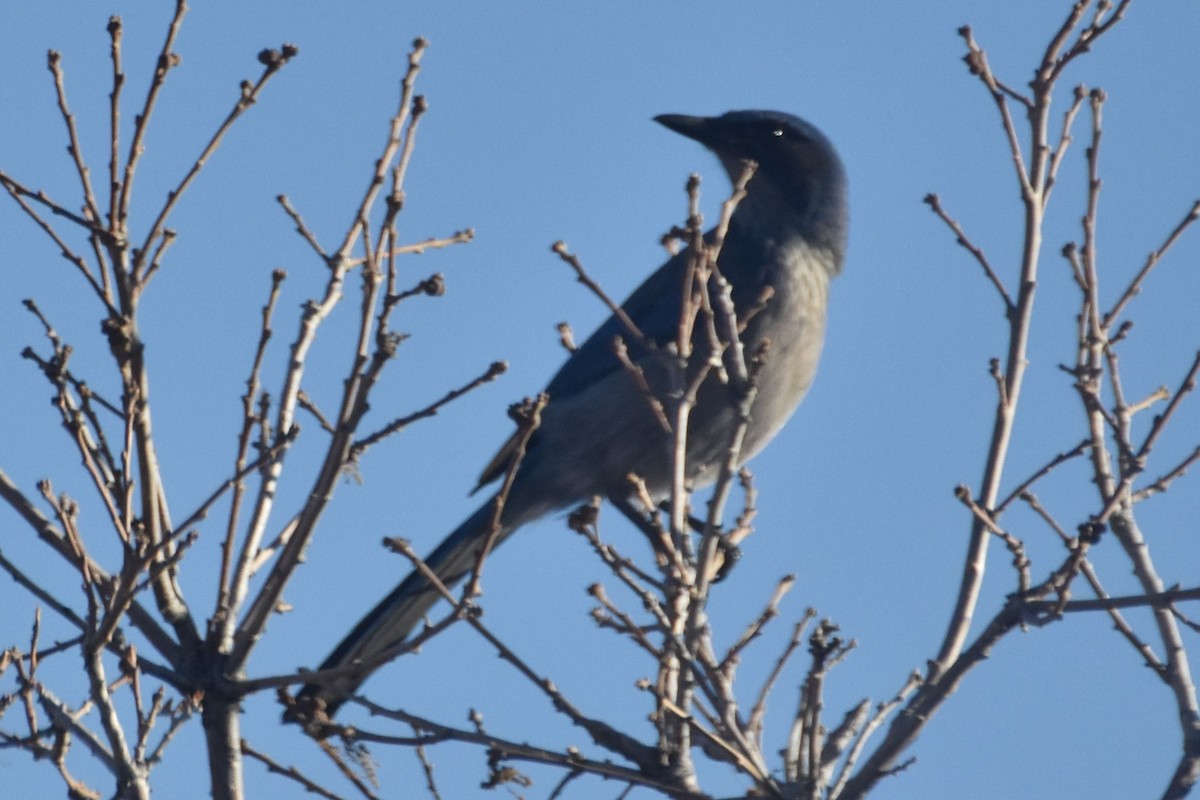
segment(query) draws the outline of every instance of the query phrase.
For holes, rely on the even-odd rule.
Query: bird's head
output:
[[[676,132],[700,142],[717,155],[732,181],[741,176],[744,160],[753,160],[758,166],[736,215],[757,226],[773,228],[780,234],[794,234],[833,251],[839,259],[844,250],[848,220],[845,172],[839,156],[830,141],[813,125],[793,115],[775,111],[733,111],[714,117],[668,114],[655,117],[655,121]]]

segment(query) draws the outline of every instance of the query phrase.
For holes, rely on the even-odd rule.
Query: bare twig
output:
[[[305,363],[319,327],[340,301],[354,246],[362,240],[370,213],[392,165],[404,146],[404,130],[415,111],[414,84],[427,43],[423,38],[414,40],[397,110],[391,121],[387,140],[375,164],[367,188],[338,250],[324,259],[330,271],[323,298],[307,303],[298,332],[291,349],[291,358],[277,406],[276,434],[292,429]],[[316,525],[344,468],[359,423],[369,408],[362,375],[356,364],[355,371],[346,382],[335,433],[308,500],[262,587],[234,633],[232,617],[223,632],[234,637],[231,664],[235,669],[243,665],[262,633],[315,530]],[[247,595],[249,578],[258,559],[258,552],[273,504],[283,464],[276,463],[262,481],[233,583],[232,601],[235,611]],[[364,311],[359,341],[363,342],[372,317]]]
[[[285,767],[264,753],[252,747],[246,740],[241,739],[241,753],[258,761],[267,767],[268,771],[282,776],[300,785],[306,792],[332,800],[340,800],[340,796],[334,793],[307,777],[296,766],[289,766]]]
[[[379,430],[365,436],[354,443],[350,448],[348,462],[357,461],[367,449],[385,438],[403,430],[413,423],[436,415],[441,408],[471,391],[496,379],[507,371],[507,363],[502,361],[492,362],[487,370],[461,387],[450,390],[442,397],[423,408],[394,420]]]
[[[1108,312],[1103,316],[1103,325],[1107,329],[1117,320],[1128,304],[1140,291],[1149,274],[1173,245],[1177,242],[1188,228],[1200,218],[1200,201],[1197,201],[1176,227],[1171,232],[1162,245],[1150,254],[1143,266]]]
[[[1013,501],[1024,494],[1039,480],[1047,475],[1060,465],[1083,454],[1091,444],[1090,440],[1083,440],[1069,451],[1062,451],[1013,489],[1005,499],[997,505],[994,514],[997,519]]]
[[[924,201],[955,235],[957,243],[969,252],[982,268],[986,276],[996,290],[1004,304],[1006,314],[1012,313],[1013,303],[1010,295],[1003,282],[980,247],[974,244],[962,228],[959,222],[953,218],[944,210],[938,195],[931,193],[925,196]]]
[[[656,789],[680,800],[703,800],[707,795],[685,791],[656,774],[657,770],[632,769],[612,762],[586,758],[574,748],[565,753],[491,735],[482,731],[446,726],[398,709],[389,709],[359,698],[355,701],[377,716],[401,721],[424,733],[417,741],[428,746],[443,741],[462,741],[479,745],[505,754],[505,758],[586,770],[589,774],[626,781],[632,784]],[[372,742],[410,745],[414,743],[409,737],[395,737],[378,734],[358,728],[342,728],[341,735],[351,742]]]
[[[562,261],[570,266],[575,273],[578,281],[584,285],[600,299],[615,318],[619,320],[626,333],[634,340],[644,347],[650,346],[649,341],[620,305],[613,300],[596,281],[589,276],[578,257],[574,254],[570,253],[565,242],[559,241],[553,244],[551,249]]]

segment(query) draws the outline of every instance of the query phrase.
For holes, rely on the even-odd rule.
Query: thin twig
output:
[[[984,252],[967,235],[958,221],[953,218],[945,211],[937,194],[931,193],[925,196],[924,201],[931,209],[951,230],[955,235],[957,244],[967,250],[982,268],[986,276],[996,290],[1003,302],[1007,313],[1013,308],[1013,302],[1009,293]]]
[[[1183,234],[1200,216],[1200,201],[1197,201],[1176,227],[1171,232],[1161,246],[1149,254],[1145,263],[1112,307],[1103,317],[1103,326],[1108,329],[1120,315],[1131,300],[1139,293],[1148,275]]]
[[[403,430],[413,423],[436,415],[440,409],[451,402],[481,386],[493,381],[507,371],[507,363],[502,361],[492,362],[485,371],[462,386],[448,391],[445,395],[421,409],[394,420],[379,430],[365,436],[354,443],[349,450],[348,461],[352,462],[357,461],[368,448],[385,438]]]
[[[181,198],[219,146],[225,135],[237,120],[256,103],[266,84],[299,51],[295,45],[283,44],[279,51],[265,50],[259,54],[259,60],[265,69],[253,84],[244,82],[232,109],[221,123],[175,188],[169,192],[167,198],[150,227],[141,247],[136,250],[130,276],[140,289],[152,275],[151,263],[146,262],[147,255],[157,250],[152,245],[164,236],[166,222]],[[165,78],[167,64],[172,66],[178,63],[178,56],[168,52],[164,46],[165,59],[160,60],[160,74]],[[148,106],[152,104],[154,95],[162,85],[157,71],[156,79],[152,87],[152,94],[147,101]],[[126,172],[126,181],[132,181],[132,167],[138,157],[132,154]],[[135,140],[144,133],[144,118],[135,133]],[[127,203],[129,198],[126,192],[122,199]],[[149,116],[148,109],[142,115]]]
[[[574,254],[570,253],[565,242],[557,241],[552,245],[551,249],[562,261],[570,266],[575,273],[577,280],[597,296],[612,314],[621,324],[627,334],[634,340],[644,347],[650,346],[649,341],[626,311],[611,298],[597,282],[589,276],[578,257]]]
[[[255,749],[243,738],[240,745],[240,752],[244,755],[251,757],[266,766],[269,772],[282,776],[299,784],[306,792],[333,800],[341,800],[341,796],[336,794],[303,775],[297,767],[293,766],[285,767],[262,752]]]

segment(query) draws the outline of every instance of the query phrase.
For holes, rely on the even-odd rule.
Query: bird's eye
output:
[[[781,137],[784,135],[784,131],[781,129],[776,129],[772,131],[772,135],[776,137]]]

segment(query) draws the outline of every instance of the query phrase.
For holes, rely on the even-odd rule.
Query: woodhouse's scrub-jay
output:
[[[739,319],[758,304],[767,288],[774,294],[752,315],[740,337],[750,353],[766,340],[769,344],[739,459],[744,462],[762,449],[790,417],[813,381],[823,342],[829,284],[842,268],[848,225],[846,181],[842,164],[831,143],[814,126],[792,115],[771,111],[733,111],[717,117],[662,115],[655,121],[701,143],[717,155],[733,181],[741,176],[743,159],[758,165],[733,216],[717,264],[730,285]],[[653,355],[628,337],[620,321],[611,316],[568,359],[546,388],[550,399],[517,471],[501,517],[496,545],[527,522],[598,495],[628,495],[628,473],[640,475],[654,498],[665,496],[670,490],[669,437],[650,412],[644,397],[612,351],[615,337],[625,334],[631,357],[654,383]],[[381,653],[397,647],[419,624],[439,595],[418,572],[411,573],[355,626],[320,667],[324,669],[368,661],[371,666],[350,676],[304,687],[300,696],[304,701],[323,701],[330,714],[364,681]],[[739,417],[731,388],[710,376],[701,388],[689,421],[687,471],[693,486],[714,482]],[[677,339],[683,278],[690,254],[685,249],[653,273],[622,305],[643,335],[661,349]],[[473,568],[478,550],[487,539],[494,507],[490,499],[439,544],[425,560],[447,586],[461,579]],[[511,463],[513,444],[510,440],[481,476],[480,486],[501,477]]]

